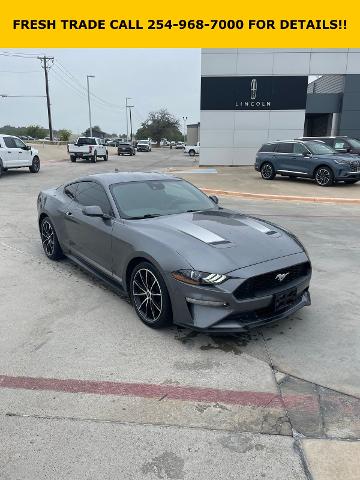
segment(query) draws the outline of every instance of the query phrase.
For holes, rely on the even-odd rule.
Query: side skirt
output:
[[[70,254],[66,254],[66,258],[67,257],[81,268],[87,272],[94,276],[112,290],[116,292],[120,296],[125,299],[129,298],[127,294],[124,290],[120,283],[103,272],[97,269],[84,260],[76,256]]]

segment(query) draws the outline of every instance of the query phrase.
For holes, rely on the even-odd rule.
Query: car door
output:
[[[84,260],[92,266],[100,270],[108,275],[111,275],[112,261],[111,247],[112,241],[113,219],[113,211],[106,193],[102,185],[93,181],[82,181],[78,183],[74,199],[69,206],[68,210],[65,215],[66,220],[66,233],[70,252],[76,256]],[[84,206],[98,206],[102,208],[103,212],[111,216],[110,220],[98,217],[91,217],[84,215],[83,210]]]
[[[14,139],[15,144],[18,150],[18,166],[30,166],[32,163],[32,152],[22,140],[16,137],[13,137]]]
[[[14,137],[6,136],[4,137],[3,138],[4,144],[4,148],[1,154],[4,168],[8,168],[15,167],[19,166],[19,149],[16,145]]]
[[[294,148],[294,142],[281,142],[276,145],[275,153],[276,161],[276,172],[287,174],[285,173],[293,172],[294,168],[293,167],[295,159]]]
[[[313,163],[311,153],[305,145],[301,143],[294,143],[293,159],[290,162],[290,170],[299,175],[310,176],[313,170]]]

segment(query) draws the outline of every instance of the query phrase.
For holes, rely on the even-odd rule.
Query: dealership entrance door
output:
[[[326,136],[331,135],[332,119],[333,113],[327,113],[325,114],[306,114],[305,118],[304,131],[304,136]]]

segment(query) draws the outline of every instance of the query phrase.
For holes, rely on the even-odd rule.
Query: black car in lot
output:
[[[118,155],[124,155],[126,154],[131,156],[136,154],[136,150],[134,146],[131,143],[125,142],[121,143],[119,143],[117,147]]]
[[[322,137],[302,137],[301,140],[305,140],[309,141],[314,140],[318,140],[323,142],[333,148],[339,153],[348,153],[360,155],[360,140],[351,137],[345,136],[324,136]]]
[[[342,181],[348,184],[353,184],[360,180],[360,160],[357,155],[345,154],[341,154],[321,141],[313,140],[309,141],[305,140],[288,140],[265,143],[257,152],[255,164],[255,169],[261,173],[263,179],[268,180],[274,179],[277,173],[283,176],[310,178],[314,179],[319,186],[330,186],[337,182]]]

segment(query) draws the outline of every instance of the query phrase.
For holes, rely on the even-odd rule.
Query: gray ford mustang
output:
[[[78,179],[55,188],[40,192],[37,203],[42,244],[48,259],[57,260],[65,255],[106,282],[128,294],[139,318],[149,327],[160,328],[171,323],[210,332],[238,332],[287,317],[310,303],[309,285],[311,274],[311,264],[305,249],[296,237],[282,228],[271,223],[220,207],[216,197],[208,197],[190,183],[175,177],[158,173],[129,173],[123,172],[92,175]]]

